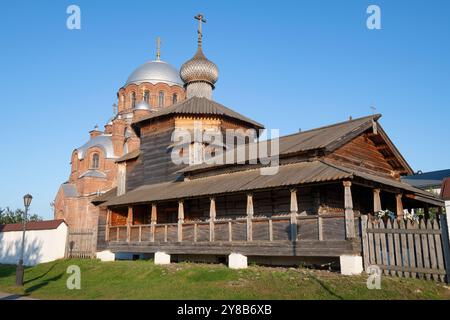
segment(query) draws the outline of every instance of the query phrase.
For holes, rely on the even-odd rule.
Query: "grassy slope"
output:
[[[368,290],[365,285],[367,276],[347,277],[334,273],[301,269],[267,268],[253,266],[245,270],[232,270],[222,265],[180,264],[173,264],[169,266],[156,266],[150,261],[120,261],[107,263],[91,260],[61,260],[26,269],[24,290],[14,287],[15,275],[15,266],[0,265],[0,291],[29,294],[37,298],[52,299],[450,299],[450,289],[442,284],[429,281],[383,277],[381,290]],[[82,290],[70,290],[66,289],[67,267],[72,264],[76,264],[81,268]]]

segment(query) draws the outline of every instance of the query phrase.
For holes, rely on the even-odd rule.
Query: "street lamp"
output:
[[[29,194],[27,194],[23,197],[25,210],[24,215],[22,223],[22,242],[21,249],[20,258],[18,262],[16,273],[16,285],[19,286],[23,286],[24,270],[23,262],[24,256],[24,248],[25,238],[26,224],[28,209],[30,205],[32,200],[32,196]]]

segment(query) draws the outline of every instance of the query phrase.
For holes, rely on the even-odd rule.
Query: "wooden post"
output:
[[[230,220],[228,223],[228,234],[229,242],[232,242],[232,223]]]
[[[178,209],[178,242],[182,242],[182,226],[184,222],[184,204],[183,200],[181,200],[177,203],[179,204]]]
[[[210,242],[213,242],[215,237],[215,229],[216,211],[216,206],[215,199],[216,198],[212,197],[210,199]]]
[[[152,204],[151,213],[151,242],[154,242],[155,240],[155,236],[157,220],[157,206],[154,202],[154,204]]]
[[[297,241],[297,216],[298,210],[297,193],[297,189],[291,189],[290,192],[291,197],[289,198],[291,199],[290,204],[290,224],[291,230],[290,234],[291,238],[291,241]]]
[[[404,214],[403,209],[402,198],[402,194],[396,194],[396,208],[397,218],[402,218]]]
[[[109,241],[109,237],[111,236],[109,236],[111,221],[111,211],[109,208],[107,211],[106,224],[105,237],[105,241]]]
[[[354,216],[353,205],[351,189],[351,185],[352,185],[351,181],[345,181],[343,182],[344,188],[344,199],[345,215],[345,219],[346,233],[347,239],[350,239],[355,238],[355,229]]]
[[[133,208],[132,206],[128,206],[127,223],[127,242],[130,242],[131,236],[131,226],[133,222]]]
[[[375,214],[382,210],[380,195],[380,189],[373,189],[373,208],[374,212],[373,213]]]
[[[253,196],[250,192],[248,195],[247,193],[247,211],[246,209],[247,217],[247,241],[252,241],[252,220],[254,212],[253,200]]]

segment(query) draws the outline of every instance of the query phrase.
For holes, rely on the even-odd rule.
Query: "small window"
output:
[[[92,169],[98,169],[99,167],[99,155],[100,154],[94,153],[92,157],[92,161],[91,166]]]
[[[173,98],[172,101],[173,99],[173,104],[176,104],[178,100],[178,98],[177,94],[173,94]]]
[[[149,103],[149,98],[150,94],[149,96],[149,91],[145,91],[144,93],[144,97],[143,100],[148,103]]]
[[[136,104],[136,96],[135,92],[132,92],[131,95],[131,108],[135,108]]]
[[[160,91],[159,93],[159,97],[158,106],[159,108],[163,108],[164,106],[164,92]]]

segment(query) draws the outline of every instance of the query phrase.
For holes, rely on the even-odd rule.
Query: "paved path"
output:
[[[32,298],[25,296],[23,296],[12,294],[1,292],[0,293],[0,300],[37,300]]]

